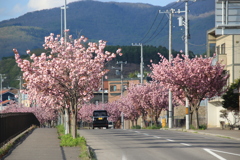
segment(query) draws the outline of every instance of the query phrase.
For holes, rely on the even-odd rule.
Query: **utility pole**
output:
[[[102,103],[104,103],[104,74],[102,77]]]
[[[172,54],[172,16],[174,13],[179,13],[183,12],[179,10],[176,12],[175,11],[175,9],[171,9],[169,10],[165,10],[167,11],[163,12],[160,10],[159,9],[159,13],[165,13],[169,14],[169,62],[171,62]],[[171,128],[173,127],[173,114],[172,99],[172,93],[169,89],[169,112],[168,127]]]
[[[18,105],[20,108],[20,106],[22,102],[22,96],[21,92],[22,88],[22,76],[19,76],[19,79],[16,80],[19,80],[19,86],[18,99]]]
[[[67,0],[65,0],[64,11],[64,34],[65,44],[67,41],[67,34],[66,29],[67,31],[67,26],[66,13],[67,5],[66,7],[67,3]]]
[[[120,71],[121,69],[121,98],[123,95],[123,64],[127,64],[127,61],[123,62],[124,61],[117,61],[116,65],[117,64],[120,64],[121,66]]]
[[[133,44],[135,43],[132,43],[132,46],[140,46],[141,48],[141,55],[140,60],[141,58],[140,63],[140,84],[143,85],[143,44],[142,43],[136,44],[138,43]],[[142,117],[141,125],[141,129],[142,129],[143,123],[143,119]]]
[[[4,74],[0,74],[1,82],[0,81],[1,85],[1,97],[0,102],[1,100],[1,106],[0,111],[3,110],[2,105],[2,100],[3,102],[2,97],[2,93],[3,95],[2,88],[2,84],[5,78],[4,76],[6,76]]]
[[[64,10],[65,8],[65,6],[61,6],[63,7],[60,7],[61,11],[61,39],[63,36],[63,27],[62,22],[63,24],[63,19],[62,10]],[[67,8],[68,10],[68,6],[66,6],[66,10]],[[64,22],[65,22],[65,21],[64,20]]]
[[[135,43],[132,43],[132,46],[140,46],[141,48],[141,55],[140,60],[141,58],[140,67],[140,75],[141,75],[140,79],[140,83],[143,84],[143,44],[142,43],[136,44],[138,43],[133,44]]]
[[[124,61],[117,61],[116,65],[117,64],[121,64],[121,98],[123,95],[123,64],[127,64],[127,61],[123,62]],[[122,129],[124,129],[124,114],[122,111],[121,116],[121,121]]]
[[[188,6],[188,2],[191,1],[195,2],[197,0],[178,0],[178,2],[185,2],[185,20],[183,24],[184,24],[185,28],[185,37],[184,35],[185,41],[185,55],[188,56],[189,56],[188,43],[189,36],[188,29],[189,31],[188,24],[188,11],[189,13]],[[189,110],[189,102],[186,96],[186,106],[185,104],[186,110],[186,129],[188,130],[190,129],[190,125]],[[181,23],[182,18],[180,18],[179,24],[182,23],[182,21]]]

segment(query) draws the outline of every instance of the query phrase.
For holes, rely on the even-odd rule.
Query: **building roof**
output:
[[[4,94],[9,92],[10,93],[14,94],[14,95],[18,93],[19,90],[18,89],[14,89],[10,88],[11,89],[6,89],[2,90],[2,93],[1,91],[0,94],[1,96],[1,93]]]
[[[2,102],[0,102],[0,104],[2,104],[2,105],[10,102],[12,100],[6,100]]]

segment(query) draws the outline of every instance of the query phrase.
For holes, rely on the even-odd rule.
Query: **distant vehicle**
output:
[[[106,127],[107,130],[108,128],[108,114],[106,110],[97,110],[93,111],[93,117],[92,115],[93,120],[93,124],[92,128],[94,129],[96,127],[100,128],[101,127]]]
[[[108,128],[110,129],[114,129],[114,123],[111,121],[109,121],[108,124]]]

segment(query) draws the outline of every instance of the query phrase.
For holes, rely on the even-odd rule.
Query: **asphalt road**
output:
[[[96,155],[98,160],[240,160],[240,141],[235,141],[235,140],[211,136],[196,134],[198,133],[193,133],[177,131],[163,130],[134,130],[108,129],[97,129],[93,130],[79,130],[80,135],[85,137],[89,146],[93,149]]]

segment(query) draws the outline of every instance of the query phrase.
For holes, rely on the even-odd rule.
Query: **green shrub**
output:
[[[159,129],[163,127],[160,125],[154,125],[146,127],[146,129]]]
[[[199,129],[197,130],[203,130],[207,129],[207,125],[205,124],[203,125],[199,125]],[[190,125],[190,129],[195,130],[197,129],[192,125]]]
[[[93,156],[94,154],[89,153],[86,140],[84,137],[80,137],[78,134],[77,137],[75,139],[70,135],[72,134],[64,134],[65,130],[63,125],[59,125],[58,124],[57,129],[59,136],[60,142],[60,146],[65,146],[72,147],[79,146],[80,148],[80,153],[79,158],[80,156],[81,160],[89,160],[94,159]],[[92,155],[89,155],[90,154]]]
[[[195,130],[196,128],[192,125],[190,125],[190,129],[191,129]]]
[[[64,135],[60,136],[61,142],[60,141],[60,146],[68,146],[72,147],[75,146],[79,146],[83,144],[84,145],[86,145],[86,141],[84,137],[76,137],[75,139],[69,134]]]
[[[65,130],[63,125],[60,125],[56,126],[58,134],[61,135],[63,135],[65,131]]]
[[[200,124],[199,129],[204,130],[208,129],[207,128],[207,125],[205,123],[204,125],[201,125]]]
[[[136,126],[132,126],[131,129],[141,129],[141,126],[137,125]]]

